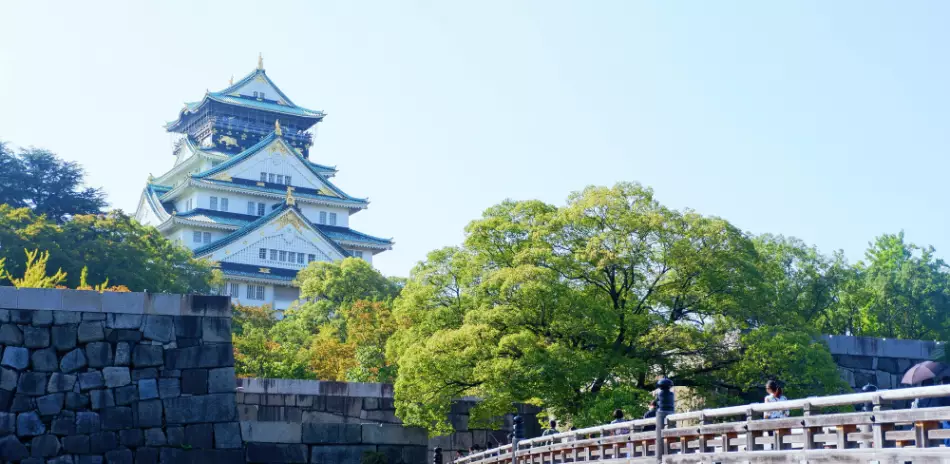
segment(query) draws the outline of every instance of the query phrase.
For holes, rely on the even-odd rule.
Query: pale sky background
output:
[[[760,2],[638,1],[473,1],[61,2],[0,0],[0,138],[19,146],[41,146],[86,166],[90,185],[105,187],[112,206],[133,212],[148,173],[160,174],[173,166],[170,141],[161,124],[175,118],[184,101],[198,100],[206,89],[219,90],[254,69],[258,53],[263,51],[267,73],[295,103],[329,113],[317,131],[312,160],[340,168],[335,183],[352,195],[370,197],[370,209],[351,218],[354,229],[396,239],[395,250],[378,255],[376,265],[386,274],[403,275],[430,250],[462,241],[464,225],[505,197],[562,203],[570,191],[632,179],[653,187],[664,204],[724,217],[745,230],[797,236],[829,253],[840,248],[857,260],[874,235],[904,229],[912,242],[935,245],[942,257],[950,247],[946,194],[950,117],[949,2],[817,1]]]

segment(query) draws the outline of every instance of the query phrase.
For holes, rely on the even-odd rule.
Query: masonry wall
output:
[[[280,455],[281,462],[306,462],[322,464],[359,464],[362,454],[368,450],[386,455],[389,464],[411,464],[432,462],[432,449],[443,448],[445,462],[451,462],[459,451],[466,451],[474,444],[490,448],[506,442],[511,426],[511,416],[506,417],[502,430],[469,429],[469,412],[475,401],[461,400],[454,405],[448,418],[456,432],[447,436],[430,438],[423,429],[404,426],[395,415],[392,385],[376,383],[353,383],[276,379],[238,379],[237,401],[242,435],[247,447],[248,462]],[[525,415],[528,437],[540,435],[540,428],[535,417],[539,410],[531,406],[522,406],[519,412]]]
[[[898,388],[904,373],[913,365],[928,360],[933,360],[935,351],[942,343],[930,341],[887,339],[845,336],[823,336],[843,378],[853,389],[857,390],[870,383],[881,389]]]
[[[208,464],[245,461],[235,399],[235,382],[230,330],[230,310],[228,298],[136,293],[103,293],[87,291],[0,288],[0,461],[30,463],[171,463],[200,462]]]

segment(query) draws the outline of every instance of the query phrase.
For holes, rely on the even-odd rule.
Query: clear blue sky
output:
[[[170,139],[161,124],[175,118],[184,101],[198,100],[207,88],[217,90],[253,69],[260,51],[269,75],[297,103],[330,114],[319,127],[312,159],[340,168],[336,183],[352,195],[371,197],[370,209],[352,217],[355,229],[396,239],[395,249],[378,256],[377,265],[386,274],[403,275],[431,249],[460,242],[465,224],[505,197],[562,203],[569,191],[631,179],[653,187],[664,204],[724,217],[745,230],[797,236],[829,253],[840,248],[857,260],[874,235],[904,229],[912,242],[935,245],[942,257],[950,247],[946,194],[950,132],[949,1],[639,2],[472,1],[288,2],[61,2],[1,0],[0,11],[0,140],[48,148],[87,167],[90,184],[105,186],[112,206],[132,212],[148,174],[164,172],[172,166]]]

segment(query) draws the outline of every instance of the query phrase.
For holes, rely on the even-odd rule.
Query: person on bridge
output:
[[[768,394],[764,399],[764,403],[787,401],[787,399],[784,395],[783,389],[779,382],[770,379],[766,384],[766,390]],[[781,411],[777,410],[775,411],[769,411],[764,413],[764,418],[769,419],[779,419],[789,417],[789,411]]]
[[[647,419],[655,418],[657,414],[658,408],[657,400],[653,399],[649,404],[649,408],[646,412],[642,418]],[[647,425],[643,427],[643,431],[654,431],[656,427],[653,425]]]
[[[554,435],[555,434],[560,433],[557,429],[557,421],[555,420],[550,420],[549,423],[549,428],[545,430],[542,434],[542,436]]]
[[[613,415],[614,419],[610,424],[621,423],[626,422],[622,409],[615,409]],[[622,428],[614,431],[614,435],[622,435],[630,433],[629,429]]]

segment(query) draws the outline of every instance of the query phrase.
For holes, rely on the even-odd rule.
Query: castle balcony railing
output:
[[[519,441],[516,446],[506,445],[457,459],[455,464],[552,464],[589,462],[618,464],[661,463],[675,464],[700,463],[950,463],[950,447],[944,446],[944,440],[950,440],[950,429],[941,428],[941,422],[950,420],[950,407],[907,409],[892,409],[893,405],[924,398],[950,397],[950,386],[945,385],[810,398],[772,403],[762,403],[665,415],[661,414],[657,419],[646,419],[599,426]],[[764,414],[775,411],[791,411],[789,418],[765,419]]]

